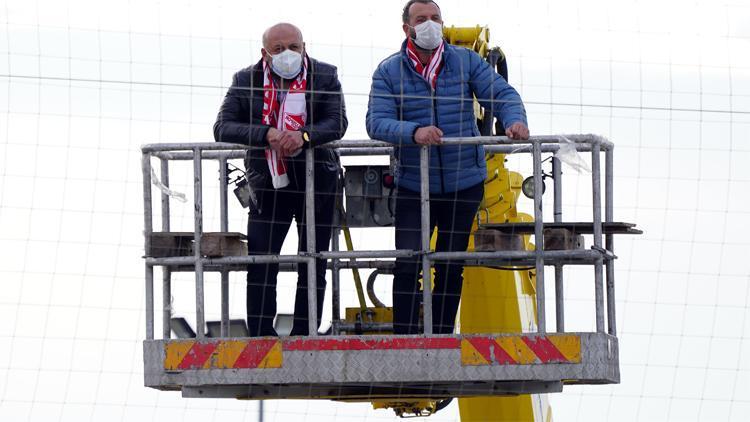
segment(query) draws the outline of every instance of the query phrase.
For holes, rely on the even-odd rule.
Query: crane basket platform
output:
[[[613,222],[613,143],[597,135],[565,135],[565,143],[573,143],[577,152],[590,152],[593,207],[591,222],[556,223],[544,225],[541,195],[534,195],[534,222],[518,226],[519,233],[535,234],[535,250],[502,249],[465,252],[432,252],[428,245],[422,250],[378,250],[338,251],[338,232],[334,230],[333,251],[314,253],[315,224],[306,224],[309,251],[295,255],[250,256],[227,240],[242,235],[229,233],[227,161],[243,157],[248,147],[221,143],[155,144],[142,146],[142,158],[145,234],[146,338],[144,342],[145,386],[163,390],[181,391],[184,397],[219,397],[251,399],[275,398],[357,400],[465,397],[560,392],[565,384],[612,384],[620,381],[614,302],[614,235],[640,233],[630,224]],[[423,289],[424,336],[341,335],[352,332],[340,318],[340,270],[344,268],[391,268],[396,257],[421,256],[426,269],[435,261],[460,260],[468,266],[530,267],[536,271],[536,332],[444,335],[432,335],[431,289]],[[243,271],[248,263],[274,262],[288,266],[312,262],[316,257],[328,259],[332,274],[332,334],[302,337],[254,338],[230,336],[228,272]],[[595,332],[564,332],[564,297],[555,294],[557,331],[547,330],[544,266],[584,265],[593,268]],[[543,192],[542,156],[553,154],[560,148],[562,136],[537,136],[523,142],[497,136],[447,139],[445,143],[484,144],[488,154],[531,153],[533,164],[534,191]],[[194,232],[172,236],[170,210],[169,161],[186,160],[193,162]],[[172,339],[171,274],[177,271],[195,272],[196,337],[191,339]],[[203,163],[206,159],[219,162],[219,237],[203,232]],[[204,272],[221,272],[221,327],[219,336],[210,338],[205,334]],[[338,141],[321,147],[336,148],[341,155],[388,155],[393,151],[388,144],[371,140],[359,141]],[[551,247],[544,241],[549,231],[568,227],[592,235],[593,245],[587,250],[581,246]],[[162,296],[162,337],[155,336],[154,269],[161,268]],[[315,200],[312,148],[306,151],[308,221],[315,221],[311,205]],[[423,215],[429,212],[428,147],[421,147]],[[315,288],[309,285],[308,294],[310,332],[317,332]],[[161,231],[154,231],[153,185],[159,188],[161,203]],[[163,238],[181,239],[165,252],[161,249]],[[307,265],[309,283],[315,283],[315,265]],[[507,233],[508,227],[489,225],[485,228]],[[429,239],[427,218],[423,218],[422,234]],[[153,158],[160,160],[160,178],[152,165]],[[430,271],[423,271],[424,285],[430,286]],[[555,177],[556,191],[561,177],[558,162]],[[554,200],[556,212],[562,198],[556,194]],[[208,252],[208,242],[220,252]],[[602,153],[604,157],[604,174],[602,178]]]

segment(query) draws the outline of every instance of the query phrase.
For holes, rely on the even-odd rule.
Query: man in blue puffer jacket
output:
[[[421,250],[421,226],[419,150],[415,145],[430,145],[430,228],[438,227],[436,251],[466,251],[472,223],[483,194],[483,183],[487,174],[483,146],[443,144],[442,138],[479,136],[472,99],[477,98],[482,106],[503,122],[506,136],[515,139],[528,139],[529,134],[524,106],[518,93],[475,52],[447,44],[442,37],[442,19],[439,6],[432,0],[409,0],[402,11],[403,28],[406,38],[399,52],[385,59],[374,72],[366,121],[369,137],[395,144],[398,163],[395,225],[397,249]],[[420,296],[417,279],[421,265],[418,259],[406,258],[396,260],[393,286],[394,332],[398,334],[417,334]],[[433,295],[433,332],[437,334],[453,332],[461,292],[463,266],[459,263],[437,263],[435,267]]]

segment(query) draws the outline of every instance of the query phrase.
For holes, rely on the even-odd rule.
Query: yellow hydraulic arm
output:
[[[464,272],[464,278],[459,319],[461,333],[527,332],[535,330],[536,320],[534,270],[503,270],[480,267],[467,267]],[[512,223],[533,221],[532,217],[518,212],[516,207],[523,177],[519,174],[508,170],[505,166],[505,154],[488,154],[486,158],[488,175],[485,184],[485,195],[472,231],[477,229],[478,223]],[[459,399],[461,421],[535,421],[551,422],[552,414],[545,395],[520,395],[511,397],[484,397]],[[445,28],[444,37],[451,43],[472,49],[486,59],[490,58],[489,28],[477,26],[473,28]],[[475,101],[476,116],[481,120],[484,116],[479,104]],[[503,62],[505,56],[496,48],[494,58]],[[527,235],[524,240],[527,249],[533,249]],[[469,246],[469,251],[474,250],[472,235]],[[490,131],[494,125],[481,125]],[[499,68],[499,63],[492,63]]]

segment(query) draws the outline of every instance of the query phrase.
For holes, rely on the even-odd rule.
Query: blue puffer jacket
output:
[[[414,134],[419,127],[434,125],[440,128],[446,137],[467,137],[479,135],[473,105],[473,96],[477,97],[481,105],[490,111],[508,127],[517,122],[526,123],[526,113],[519,94],[476,53],[465,48],[445,44],[443,69],[439,72],[435,92],[414,69],[405,52],[406,46],[404,41],[400,52],[385,59],[374,72],[368,108],[366,125],[369,136],[373,139],[382,140],[399,146],[411,144],[415,145]],[[466,189],[484,181],[487,173],[483,147],[470,145],[444,145],[430,147],[430,193],[448,193]],[[419,154],[420,147],[396,148],[396,156],[399,162],[397,173],[397,186],[414,191],[420,191]]]

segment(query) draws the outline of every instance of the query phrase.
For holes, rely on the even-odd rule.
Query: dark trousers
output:
[[[484,192],[484,185],[482,183],[464,190],[447,194],[430,194],[430,232],[438,228],[436,251],[466,251],[473,222]],[[398,258],[394,270],[393,292],[394,334],[417,334],[420,308],[422,294],[419,289],[418,279],[421,268],[421,260],[417,258]],[[432,299],[433,329],[434,334],[448,334],[453,332],[462,288],[463,268],[461,261],[436,262]],[[419,193],[400,188],[397,193],[395,222],[396,232],[395,242],[396,249],[407,249],[418,250],[422,249],[421,234],[421,206]]]
[[[248,251],[249,255],[279,254],[293,218],[298,222],[299,251],[307,251],[304,197],[304,187],[298,188],[292,186],[297,184],[292,182],[289,187],[277,190],[271,188],[260,191],[261,211],[250,211],[248,226]],[[273,323],[277,308],[276,299],[276,288],[279,264],[252,264],[248,266],[247,281],[247,315],[249,336],[277,336]],[[335,188],[321,186],[323,192],[316,193],[315,204],[316,252],[327,251],[329,247],[335,200]],[[295,301],[292,335],[308,335],[308,304],[307,287],[308,283],[307,264],[301,263],[298,266],[298,277]],[[317,308],[317,321],[320,326],[326,283],[326,260],[319,259],[316,264]]]

